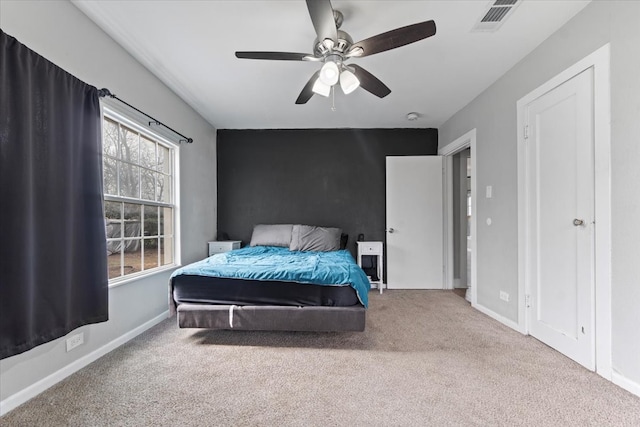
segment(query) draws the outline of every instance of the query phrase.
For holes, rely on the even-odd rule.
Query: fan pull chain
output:
[[[331,86],[332,100],[332,105],[331,109],[334,113],[336,111],[335,102],[335,85],[333,86]]]

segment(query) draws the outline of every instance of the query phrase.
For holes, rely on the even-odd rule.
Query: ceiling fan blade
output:
[[[374,36],[353,44],[347,56],[351,56],[364,57],[396,48],[433,36],[436,32],[435,22],[431,20],[399,28]]]
[[[322,41],[326,39],[330,39],[337,42],[337,30],[335,22],[333,9],[330,0],[306,0],[307,7],[315,30],[319,41]]]
[[[373,94],[381,98],[386,96],[391,93],[391,90],[383,83],[377,78],[366,70],[359,66],[351,63],[348,67],[353,69],[356,76],[360,82],[360,87]]]
[[[298,104],[304,104],[308,102],[310,98],[314,95],[312,88],[320,73],[320,70],[317,70],[312,76],[302,90],[295,103]]]
[[[313,54],[301,53],[279,52],[267,52],[240,51],[235,52],[236,58],[247,59],[274,60],[282,60],[303,61],[308,57],[313,57]]]

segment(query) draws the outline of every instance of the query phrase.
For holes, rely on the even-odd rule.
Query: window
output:
[[[159,270],[175,264],[175,227],[176,199],[175,193],[176,147],[172,144],[105,108],[103,123],[103,173],[105,209],[105,221],[107,240],[108,277],[111,284],[127,278]]]

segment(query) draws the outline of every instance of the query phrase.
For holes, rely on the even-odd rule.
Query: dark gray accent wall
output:
[[[243,246],[249,243],[254,224],[269,223],[294,223],[342,228],[349,236],[348,248],[355,255],[355,242],[358,234],[364,234],[366,240],[385,240],[385,157],[389,155],[437,155],[437,129],[312,129],[308,130],[217,130],[218,210],[218,231],[227,233],[230,238],[242,240]]]

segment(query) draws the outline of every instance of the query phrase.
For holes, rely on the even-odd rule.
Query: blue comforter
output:
[[[243,248],[220,254],[215,255],[175,270],[171,277],[179,275],[191,275],[260,280],[272,280],[294,282],[309,284],[343,286],[348,285],[354,288],[360,301],[364,307],[368,307],[368,292],[371,286],[363,270],[354,261],[350,253],[346,250],[326,252],[298,251],[291,251],[287,248],[268,246],[244,247]]]

